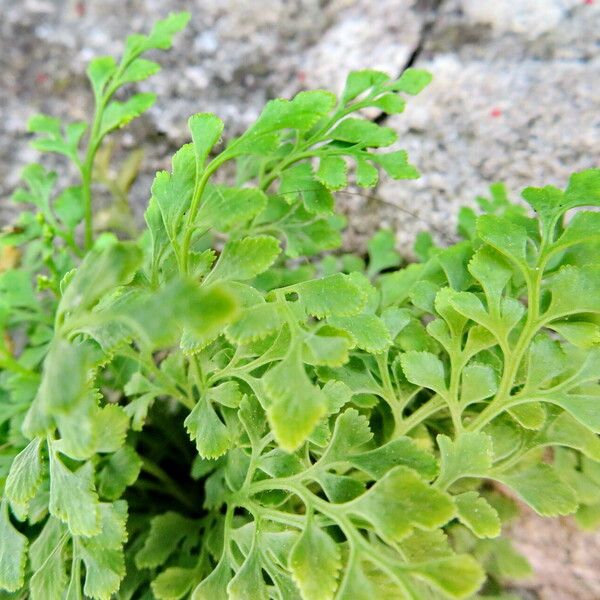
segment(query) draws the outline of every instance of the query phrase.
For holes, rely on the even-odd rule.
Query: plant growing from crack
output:
[[[224,125],[214,114],[199,113],[189,119],[191,141],[174,154],[171,172],[157,173],[146,213],[147,231],[131,242],[93,228],[92,180],[95,158],[106,135],[149,109],[154,96],[136,93],[124,102],[113,100],[115,92],[158,71],[158,65],[140,56],[149,49],[167,49],[189,16],[180,13],[158,23],[148,36],[130,36],[119,64],[111,58],[94,59],[88,70],[97,107],[91,129],[80,123],[65,126],[49,116],[35,116],[30,123],[38,150],[62,153],[79,167],[82,184],[56,192],[56,176],[39,165],[27,166],[14,200],[34,204],[2,238],[0,377],[0,588],[13,598],[74,598],[244,599],[499,598],[504,578],[526,574],[528,565],[500,535],[502,522],[514,515],[514,503],[489,484],[498,481],[545,517],[574,513],[584,527],[600,521],[600,413],[598,409],[600,368],[600,212],[582,211],[565,221],[570,209],[600,205],[600,170],[573,174],[566,188],[527,188],[522,195],[537,216],[509,202],[501,187],[493,186],[491,200],[480,199],[483,217],[466,208],[460,215],[461,242],[442,249],[421,235],[418,246],[421,262],[401,268],[392,233],[382,230],[370,241],[367,267],[359,257],[322,253],[340,248],[343,221],[335,211],[334,192],[348,186],[350,168],[358,186],[374,187],[381,171],[398,180],[419,176],[403,151],[386,151],[397,139],[394,131],[364,118],[360,110],[369,106],[394,115],[430,81],[427,72],[409,68],[397,80],[371,69],[350,74],[340,99],[325,91],[301,92],[291,100],[271,100],[250,129],[217,152]],[[236,163],[236,185],[215,184],[214,174],[227,162]]]

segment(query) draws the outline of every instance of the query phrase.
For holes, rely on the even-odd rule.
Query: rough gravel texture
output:
[[[341,193],[339,199],[350,218],[347,246],[360,249],[366,237],[382,224],[396,229],[400,248],[408,253],[417,230],[430,229],[441,239],[453,239],[457,207],[486,192],[490,182],[502,180],[515,192],[525,185],[565,184],[571,171],[598,165],[600,141],[600,0],[589,0],[239,0],[93,0],[0,0],[0,225],[11,218],[7,200],[18,181],[19,167],[36,156],[28,147],[25,125],[29,116],[40,111],[72,119],[87,118],[91,102],[84,75],[86,62],[94,55],[118,52],[125,34],[146,29],[158,16],[187,7],[193,14],[192,22],[171,53],[159,58],[166,69],[140,88],[158,92],[158,104],[126,133],[117,136],[117,161],[131,148],[143,145],[146,159],[130,196],[138,218],[143,211],[154,170],[167,167],[171,153],[187,139],[185,120],[196,111],[215,111],[227,122],[227,135],[235,134],[253,120],[267,99],[321,86],[340,91],[347,70],[372,66],[398,75],[409,63],[432,70],[435,82],[400,115],[387,121],[401,132],[401,144],[424,175],[419,181],[383,183],[370,197]],[[580,534],[566,521],[543,521],[527,513],[513,530],[514,537],[536,567],[538,575],[523,587],[523,598],[590,600],[600,598],[600,534]]]

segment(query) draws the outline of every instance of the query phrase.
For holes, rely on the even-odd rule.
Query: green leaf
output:
[[[371,103],[371,105],[381,110],[388,115],[392,115],[401,113],[405,110],[406,102],[401,97],[393,93],[385,93]]]
[[[240,227],[263,211],[267,204],[267,197],[261,190],[250,188],[236,188],[221,186],[211,186],[205,193],[198,215],[198,220],[203,227],[209,227],[221,231],[227,231]]]
[[[487,246],[483,246],[474,254],[469,263],[468,267],[469,271],[480,283],[485,291],[488,307],[494,307],[498,310],[503,292],[505,288],[512,276],[512,269],[503,257],[495,250]]]
[[[79,185],[75,187],[68,187],[63,190],[59,196],[57,196],[54,202],[54,210],[57,216],[69,229],[73,229],[84,217],[84,205],[82,193],[82,189]]]
[[[265,235],[252,237],[248,237],[238,241],[231,241],[226,244],[215,266],[205,281],[224,280],[236,280],[241,281],[251,279],[268,269],[275,262],[281,251],[277,238]]]
[[[345,503],[361,495],[365,490],[365,484],[351,476],[337,475],[327,472],[322,472],[315,476],[316,480],[322,488],[329,501],[335,503]]]
[[[238,312],[237,300],[226,287],[219,284],[204,286],[200,289],[194,286],[182,300],[180,312],[176,315],[185,326],[184,338],[187,334],[186,344],[182,338],[181,345],[185,352],[191,354],[202,349],[222,333],[227,325],[234,320]],[[175,308],[174,302],[171,308]]]
[[[236,343],[241,344],[245,344],[265,338],[282,327],[284,322],[284,311],[282,306],[278,303],[264,303],[248,307],[241,311],[238,318],[228,326],[226,333],[227,338]]]
[[[450,288],[454,290],[464,290],[469,288],[473,283],[467,267],[468,263],[472,256],[473,251],[471,242],[463,241],[442,250],[438,250],[435,255],[447,278]],[[443,298],[437,298],[438,303]]]
[[[365,69],[367,70],[351,71],[347,77],[346,82],[342,96],[342,102],[346,103],[354,99],[361,94],[374,86],[378,86],[390,79],[389,75],[380,71]]]
[[[581,268],[570,266],[563,266],[552,279],[549,286],[552,296],[551,303],[543,317],[549,321],[573,314],[584,312],[600,313],[600,265],[587,265]]]
[[[206,392],[207,397],[209,398],[211,402],[215,402],[223,406],[230,408],[238,408],[243,398],[243,394],[240,390],[239,385],[234,381],[227,381],[215,387],[210,388]]]
[[[240,403],[238,412],[238,416],[250,439],[252,444],[256,444],[257,440],[261,437],[266,427],[266,421],[264,417],[264,412],[258,400],[253,396],[245,396]]]
[[[358,347],[370,353],[375,354],[382,353],[392,345],[392,341],[385,323],[376,315],[368,313],[361,314],[345,317],[332,317],[328,320],[332,325],[350,334],[354,344]]]
[[[561,374],[565,369],[566,357],[562,347],[558,342],[547,337],[539,335],[534,339],[529,349],[528,355],[527,368],[526,389],[534,389],[546,387],[556,376]]]
[[[120,242],[101,247],[96,247],[91,250],[66,285],[59,306],[59,313],[72,312],[89,309],[103,297],[118,286],[129,282],[140,265],[142,258],[142,254],[139,248],[131,243]]]
[[[179,224],[184,211],[188,208],[192,197],[196,175],[195,150],[193,144],[186,144],[176,152],[172,159],[172,172],[161,171],[157,173],[152,185],[152,196],[159,208],[165,230],[172,241],[175,239]],[[161,233],[153,219],[154,226],[151,230],[154,239],[160,239]]]
[[[440,450],[441,468],[440,476],[436,482],[437,487],[446,488],[459,479],[466,477],[485,477],[492,467],[493,453],[491,437],[484,432],[463,432],[453,442],[447,435],[438,435],[436,439]]]
[[[319,464],[335,463],[339,461],[344,462],[359,451],[372,439],[373,435],[370,430],[368,420],[364,415],[360,415],[356,409],[348,409],[341,414],[336,420],[333,434],[327,450],[321,458]]]
[[[363,159],[357,159],[356,176],[356,182],[360,187],[367,188],[373,187],[378,183],[379,175],[377,168],[370,163]]]
[[[371,121],[351,117],[343,120],[327,135],[335,140],[355,144],[359,147],[363,148],[368,147],[383,147],[391,145],[395,142],[397,137],[396,132],[392,129],[387,127],[383,127]]]
[[[362,453],[349,456],[347,460],[354,466],[365,472],[375,480],[381,479],[388,471],[397,466],[403,466],[411,468],[426,480],[431,480],[438,474],[438,463],[431,454],[418,447],[412,439],[407,437],[399,437],[375,449]]]
[[[486,310],[481,300],[476,294],[469,292],[457,292],[450,295],[448,301],[451,307],[457,312],[481,325],[494,334],[494,336],[501,339],[506,337],[519,322],[523,316],[525,309],[524,304],[513,298],[502,298],[500,302],[499,313],[492,317]]]
[[[60,137],[62,130],[61,122],[58,118],[43,114],[36,114],[29,119],[27,123],[27,131],[35,133],[44,133],[53,137]]]
[[[129,36],[127,40],[125,52],[125,57],[137,56],[142,53],[152,49],[168,50],[171,46],[173,36],[184,28],[187,24],[191,15],[187,12],[179,12],[177,13],[170,13],[166,18],[156,22],[148,36],[138,34]]]
[[[542,427],[546,419],[546,412],[542,404],[538,402],[529,402],[529,403],[516,406],[508,410],[508,413],[523,427],[527,429],[537,430]]]
[[[409,67],[403,71],[399,79],[390,86],[390,89],[407,93],[413,95],[420,93],[432,80],[432,75],[425,70]]]
[[[301,256],[311,256],[323,251],[337,249],[341,243],[341,236],[339,231],[342,225],[336,216],[332,216],[325,218],[320,218],[308,223],[304,220],[295,223],[285,224],[281,225],[281,231],[287,242],[285,251],[288,256],[292,258],[297,258]]]
[[[100,504],[100,534],[90,538],[79,538],[75,545],[77,553],[84,562],[86,571],[84,586],[84,593],[88,596],[100,600],[109,600],[119,588],[120,582],[125,574],[125,563],[123,553],[123,546],[127,538],[126,522],[127,518],[127,505],[125,501],[118,501],[111,504]]]
[[[537,396],[536,399],[554,404],[566,410],[582,424],[595,433],[600,433],[600,416],[598,413],[598,403],[600,397],[596,389],[591,393],[563,393],[559,392],[546,394]]]
[[[548,517],[553,517],[570,514],[576,511],[578,505],[576,497],[572,489],[560,480],[553,468],[545,464],[535,464],[520,471],[499,474],[493,477],[515,490],[520,497],[540,515]]]
[[[420,176],[419,171],[412,165],[408,161],[408,155],[403,149],[398,151],[379,154],[371,154],[369,158],[384,169],[387,175],[396,180],[415,179]]]
[[[163,571],[152,581],[151,586],[152,591],[155,597],[160,600],[178,600],[187,594],[190,590],[194,582],[194,569],[179,567],[168,567]]]
[[[31,544],[29,550],[29,557],[32,571],[36,571],[40,569],[52,553],[57,549],[57,554],[61,554],[61,540],[66,541],[68,534],[66,534],[66,527],[58,520],[50,516],[46,521],[37,537]]]
[[[464,367],[462,372],[461,387],[461,404],[466,405],[478,402],[495,394],[498,388],[498,383],[496,374],[494,370],[490,365],[478,363],[471,363]]]
[[[301,461],[296,454],[291,454],[277,448],[262,456],[259,463],[259,468],[272,477],[284,477],[294,475],[300,473],[304,468]]]
[[[194,590],[191,596],[191,600],[228,600],[227,586],[231,578],[231,567],[227,558],[223,557],[215,568]]]
[[[123,73],[119,78],[119,85],[122,85],[126,83],[136,82],[144,80],[157,73],[161,68],[159,64],[153,61],[140,58],[138,58],[129,64]]]
[[[535,439],[536,443],[540,442],[544,444],[566,446],[576,449],[593,460],[600,461],[600,439],[597,434],[592,433],[588,427],[580,423],[567,412],[558,411],[558,416],[554,415],[547,419],[547,425],[541,433]]]
[[[381,315],[381,318],[384,322],[392,339],[395,340],[399,334],[409,323],[411,318],[410,313],[407,309],[401,309],[394,307],[389,307],[384,309]]]
[[[198,113],[189,118],[188,122],[188,126],[191,132],[194,148],[196,163],[196,172],[198,177],[201,172],[205,162],[210,152],[214,146],[219,140],[222,134],[224,126],[223,122],[213,114],[209,113]]]
[[[525,228],[505,217],[500,217],[492,215],[483,215],[477,219],[477,233],[482,239],[506,257],[514,262],[522,268],[527,266],[526,258],[527,232]]]
[[[61,460],[51,445],[49,449],[50,461],[50,487],[49,510],[51,514],[68,525],[70,532],[74,535],[92,536],[99,533],[101,525],[98,499],[94,486],[93,478],[94,474],[92,464],[87,462],[75,471],[71,471]]]
[[[413,383],[422,387],[426,387],[431,389],[443,396],[446,392],[446,388],[444,366],[440,359],[430,352],[424,352],[411,351],[404,353],[401,357],[401,364],[405,375],[409,382]]]
[[[29,165],[22,170],[20,176],[27,183],[28,190],[21,188],[16,190],[12,197],[13,201],[33,204],[43,212],[47,212],[52,191],[56,182],[57,176],[55,172],[46,171],[41,165],[33,163]]]
[[[337,367],[347,362],[349,357],[348,351],[353,344],[344,331],[329,326],[325,326],[317,330],[307,334],[304,340],[304,346],[303,361],[309,364],[316,365]]]
[[[412,569],[414,575],[424,580],[435,588],[443,592],[445,596],[458,599],[469,598],[481,587],[486,578],[485,572],[479,563],[471,555],[464,555],[446,557],[433,561],[429,561]]]
[[[11,502],[17,504],[25,505],[34,497],[38,490],[41,482],[43,467],[42,459],[40,453],[40,448],[41,440],[38,438],[34,438],[25,449],[20,452],[13,460],[6,482],[5,489],[5,496]]]
[[[152,93],[139,93],[132,96],[129,100],[122,102],[115,100],[111,101],[107,106],[102,115],[100,130],[98,135],[100,139],[112,131],[124,126],[134,119],[140,116],[150,108],[156,102],[156,95]]]
[[[29,588],[32,600],[44,600],[51,598],[62,599],[67,585],[67,577],[65,565],[64,549],[66,538],[57,539],[56,544],[47,554],[44,558],[44,562],[37,568],[29,583]],[[78,588],[80,588],[80,581],[77,581]]]
[[[87,382],[89,375],[90,361],[86,344],[71,343],[60,337],[55,337],[50,344],[48,353],[44,362],[43,374],[38,393],[38,397],[42,407],[49,412],[59,411],[64,412],[74,409],[88,392]],[[64,373],[69,373],[69,377],[65,378]]]
[[[192,521],[175,512],[167,512],[151,518],[149,532],[142,546],[135,555],[135,564],[138,569],[148,568],[152,569],[163,565],[174,552],[183,539],[194,531],[194,525]]]
[[[557,219],[563,211],[564,199],[564,195],[562,191],[553,186],[546,186],[542,188],[537,188],[529,187],[523,190],[522,196],[527,202],[538,214],[540,219],[548,231],[543,232],[546,234],[552,233],[548,230],[555,224]]]
[[[258,545],[260,541],[256,540],[240,568],[232,579],[227,587],[227,592],[230,600],[268,600],[269,596],[262,574],[261,566],[260,551]]]
[[[123,446],[128,429],[129,421],[127,414],[120,406],[108,404],[101,408],[95,416],[95,426],[98,432],[96,450],[99,453],[110,453],[115,452]]]
[[[382,538],[398,541],[405,537],[416,527],[428,530],[440,527],[449,521],[455,514],[454,504],[448,495],[433,488],[424,482],[414,470],[400,466],[390,471],[363,495],[346,505],[350,512],[365,519],[375,527],[377,532]]]
[[[502,579],[522,579],[532,574],[533,570],[526,557],[516,550],[509,539],[505,538],[498,538],[500,539],[488,540],[480,543],[478,554],[486,561],[489,570],[494,577]]]
[[[580,506],[575,516],[578,527],[585,531],[594,531],[600,524],[600,503]]]
[[[455,497],[455,502],[458,509],[458,516],[459,520],[469,527],[478,537],[497,537],[501,531],[501,523],[498,515],[495,509],[482,497],[476,492],[466,492]]]
[[[101,497],[111,500],[116,500],[122,495],[126,488],[134,483],[137,479],[141,470],[142,462],[139,456],[130,446],[127,445],[122,448],[110,456],[100,471],[98,478],[98,490]]]
[[[553,321],[546,326],[557,332],[566,340],[578,348],[589,349],[596,345],[600,344],[600,326],[595,323],[589,322],[584,320],[580,321],[571,320],[569,316],[564,320]]]
[[[265,390],[271,400],[271,404],[268,408],[267,413],[270,424],[276,440],[280,447],[290,452],[296,450],[308,437],[326,411],[327,400],[321,389],[312,384],[304,368],[299,349],[293,349],[286,358],[270,369],[263,379]]]
[[[396,242],[394,233],[390,230],[382,229],[375,234],[369,241],[367,245],[369,254],[368,275],[370,277],[386,269],[397,267],[401,264],[401,258],[395,248]]]
[[[570,178],[565,193],[565,198],[567,202],[565,209],[572,208],[579,206],[600,206],[600,169],[594,168],[572,174]]]
[[[335,600],[370,600],[374,598],[384,598],[387,600],[395,600],[401,592],[397,586],[370,562],[362,561],[358,556],[346,569],[346,574],[342,581],[337,595]],[[404,578],[400,576],[401,581]]]
[[[316,176],[321,183],[330,190],[338,190],[347,186],[347,166],[345,161],[343,158],[336,156],[323,156],[320,160]]]
[[[338,576],[341,566],[340,548],[331,537],[316,525],[314,519],[309,517],[302,533],[292,549],[289,558],[289,566],[294,580],[298,586],[304,600],[329,600],[333,599],[337,585]]]
[[[240,139],[252,143],[256,137],[285,129],[297,129],[302,131],[310,129],[319,119],[329,113],[337,100],[333,94],[323,91],[305,91],[299,93],[290,101],[282,99],[275,99],[268,102],[255,123],[250,128]]]
[[[44,137],[40,137],[32,141],[31,146],[41,152],[45,152],[62,154],[68,157],[76,163],[78,160],[78,150],[80,141],[87,129],[87,124],[82,122],[75,122],[67,125],[64,134],[57,137],[52,136]],[[20,194],[19,189],[15,194]],[[15,196],[14,200],[17,200],[17,196]]]
[[[4,501],[0,503],[0,539],[2,542],[0,545],[0,590],[5,590],[9,592],[15,592],[23,586],[24,582],[26,559],[26,551],[28,543],[27,538],[15,529],[10,520],[8,507],[8,503]]]
[[[90,390],[85,393],[77,404],[64,414],[58,413],[53,417],[60,433],[60,439],[56,440],[54,444],[55,449],[67,457],[77,460],[85,460],[91,457],[96,451],[98,432],[95,417],[100,411],[97,405],[98,396],[95,392]],[[125,418],[124,429],[128,426]]]
[[[335,316],[347,316],[355,314],[360,311],[366,300],[362,291],[349,277],[339,273],[321,279],[309,281],[294,286],[302,301],[307,312],[311,315],[321,318]]]
[[[230,434],[226,426],[219,418],[208,398],[205,397],[200,399],[185,420],[184,424],[191,439],[195,442],[198,452],[202,458],[214,459],[222,455],[230,448],[232,441]]]
[[[311,167],[310,163],[301,163],[285,170],[280,179],[279,194],[287,203],[291,203],[297,198],[301,198],[306,211],[311,214],[331,214],[334,204],[334,200],[326,185],[316,180]]]
[[[117,70],[117,66],[113,57],[111,56],[104,56],[100,57],[97,57],[91,60],[86,71],[88,77],[91,83],[94,94],[97,99],[101,98],[107,83]]]

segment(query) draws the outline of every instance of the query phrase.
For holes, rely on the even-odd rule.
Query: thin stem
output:
[[[102,138],[99,138],[99,132],[104,109],[109,98],[106,95],[101,98],[96,98],[96,104],[93,122],[91,130],[84,160],[81,165],[80,170],[82,181],[82,190],[84,206],[84,218],[85,226],[84,249],[90,249],[93,243],[93,226],[92,193],[91,189],[92,183],[92,174],[95,157]]]
[[[394,433],[395,436],[404,435],[416,427],[426,419],[447,406],[446,400],[438,396],[431,399],[420,407],[404,420],[401,427],[397,427]]]
[[[390,408],[394,419],[395,429],[401,426],[403,421],[402,412],[402,408],[399,403],[389,374],[388,363],[388,351],[376,355],[376,358],[383,386],[383,397]]]
[[[84,249],[88,250],[93,245],[93,234],[92,187],[93,168],[96,154],[104,136],[99,135],[103,114],[106,106],[120,85],[120,78],[129,65],[140,55],[138,53],[130,55],[126,61],[122,59],[116,71],[105,85],[102,91],[95,94],[95,108],[93,121],[88,140],[88,144],[83,162],[78,164],[82,180],[82,190],[84,206],[84,220],[85,224]]]
[[[459,386],[463,363],[463,359],[460,338],[456,337],[454,343],[454,347],[450,353],[451,369],[449,392],[447,400],[454,428],[455,436],[459,436],[463,429],[462,418],[461,419],[462,409],[459,400]]]
[[[201,396],[203,395],[207,387],[203,371],[198,359],[197,355],[193,355],[190,359],[190,363],[194,377],[194,381],[198,390],[198,394]]]
[[[516,375],[526,352],[533,337],[540,328],[539,313],[540,292],[543,270],[537,267],[530,270],[527,280],[529,306],[526,322],[513,351],[508,350],[508,353],[504,355],[504,369],[498,391],[495,397],[479,415],[466,428],[471,431],[478,431],[505,410],[506,403],[510,401],[510,395]],[[537,265],[542,262],[544,256],[540,256]]]
[[[189,268],[189,250],[193,233],[195,232],[194,224],[200,205],[203,193],[210,178],[219,167],[231,158],[225,153],[220,155],[210,162],[205,169],[201,177],[197,179],[189,209],[186,222],[184,229],[184,235],[181,250],[181,270],[183,274],[188,274]]]

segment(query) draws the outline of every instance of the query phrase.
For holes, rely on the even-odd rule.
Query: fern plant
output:
[[[79,168],[80,184],[56,191],[57,176],[36,163],[26,168],[14,200],[32,205],[2,237],[0,384],[0,597],[41,599],[114,598],[291,600],[501,598],[504,579],[528,573],[528,564],[500,534],[503,523],[515,515],[515,496],[546,517],[573,513],[584,528],[600,522],[600,320],[600,212],[581,211],[566,221],[570,209],[600,205],[600,169],[573,174],[566,188],[527,188],[522,194],[535,216],[494,186],[491,200],[481,199],[482,217],[465,208],[459,218],[464,241],[443,249],[421,235],[417,249],[422,261],[401,268],[392,233],[382,230],[370,241],[368,259],[326,252],[339,249],[344,221],[335,211],[334,192],[348,186],[350,169],[357,185],[373,188],[381,171],[398,180],[419,176],[402,150],[384,150],[396,142],[395,131],[363,118],[361,110],[372,106],[388,114],[403,112],[406,95],[416,95],[431,79],[426,72],[409,68],[397,80],[371,69],[350,74],[340,99],[325,91],[301,92],[291,100],[272,99],[245,133],[218,150],[224,124],[213,114],[199,113],[188,120],[191,140],[173,156],[171,171],[156,174],[145,216],[147,229],[131,242],[93,227],[94,162],[105,137],[148,109],[155,97],[139,93],[122,102],[112,98],[124,85],[150,77],[160,67],[140,55],[151,49],[167,49],[189,16],[177,13],[158,23],[148,36],[130,36],[120,63],[106,57],[93,60],[88,70],[96,105],[92,127],[36,115],[30,123],[36,149],[63,154]],[[215,184],[214,174],[228,162],[236,163],[236,185]]]

